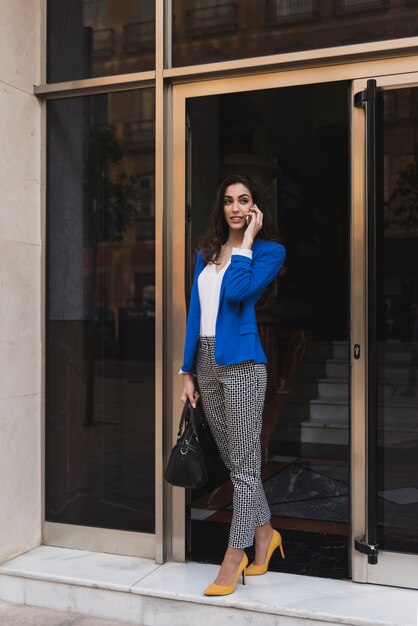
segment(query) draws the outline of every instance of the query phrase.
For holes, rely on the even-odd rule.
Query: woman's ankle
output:
[[[264,539],[270,537],[271,537],[272,533],[273,533],[273,529],[270,522],[268,522],[268,523],[258,527],[256,527],[255,532],[255,538]]]
[[[241,560],[244,553],[244,549],[238,548],[236,548],[228,546],[224,558],[228,557],[234,560]]]

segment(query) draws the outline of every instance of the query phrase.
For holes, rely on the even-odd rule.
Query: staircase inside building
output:
[[[349,385],[350,375],[348,342],[313,342],[308,347],[303,361],[296,373],[277,431],[276,440],[295,444],[299,442],[302,450],[308,444],[339,446],[346,446],[349,442]],[[405,442],[418,428],[416,417],[416,395],[418,395],[418,384],[408,385],[411,368],[418,366],[414,361],[414,356],[409,345],[397,342],[392,344],[387,343],[380,349],[378,365],[378,444],[387,447]]]
[[[347,342],[321,342],[311,342],[307,349],[303,360],[295,375],[278,430],[278,439],[289,444],[300,444],[302,453],[307,444],[321,444],[347,446],[349,439],[349,371],[348,346]]]

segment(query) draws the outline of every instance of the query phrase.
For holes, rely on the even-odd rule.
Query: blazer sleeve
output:
[[[197,256],[189,306],[186,324],[186,330],[184,346],[183,362],[179,373],[189,373],[194,375],[196,372],[195,364],[196,340],[199,332],[200,324],[200,306],[197,281],[203,261],[203,256],[200,250]]]
[[[246,256],[235,254],[231,255],[231,264],[225,277],[226,281],[225,288],[225,298],[231,302],[241,302],[255,296],[260,296],[263,291],[267,286],[277,275],[284,262],[286,254],[283,244],[271,243],[269,246],[259,252],[255,258],[251,259]]]

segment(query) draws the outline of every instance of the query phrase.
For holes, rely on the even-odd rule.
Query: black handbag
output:
[[[189,400],[185,401],[181,416],[177,436],[177,441],[172,450],[165,471],[165,478],[170,484],[186,488],[196,488],[204,486],[208,480],[208,452],[212,446],[212,437],[208,426],[204,421],[198,409],[191,406]]]

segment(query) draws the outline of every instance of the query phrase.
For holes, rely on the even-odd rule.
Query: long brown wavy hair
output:
[[[213,208],[209,217],[208,226],[206,230],[201,237],[199,243],[199,247],[202,252],[205,263],[216,261],[220,254],[222,246],[228,239],[229,229],[224,217],[224,200],[225,192],[228,186],[240,183],[246,187],[249,191],[253,201],[263,212],[263,227],[256,237],[265,240],[280,241],[279,237],[272,219],[268,211],[263,207],[263,203],[259,189],[255,182],[249,176],[242,174],[234,174],[228,176],[223,180],[218,188]]]

